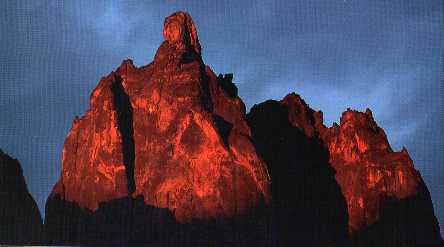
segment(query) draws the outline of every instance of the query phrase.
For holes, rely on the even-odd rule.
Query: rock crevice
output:
[[[120,133],[122,141],[122,147],[123,161],[125,166],[126,178],[128,186],[128,192],[130,196],[135,190],[134,170],[135,154],[134,138],[133,121],[133,112],[131,104],[130,99],[124,88],[122,84],[122,76],[116,75],[113,83],[111,89],[113,94],[114,104],[117,114],[117,127]]]

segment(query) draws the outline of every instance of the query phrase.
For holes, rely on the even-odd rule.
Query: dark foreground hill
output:
[[[18,161],[12,158],[0,149],[0,244],[36,244],[41,242],[42,236],[43,223],[37,206],[31,195],[29,193],[23,176],[22,169]]]

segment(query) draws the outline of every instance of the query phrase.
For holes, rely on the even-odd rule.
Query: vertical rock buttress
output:
[[[130,60],[125,60],[118,69],[102,79],[91,94],[89,110],[80,118],[76,118],[66,140],[62,157],[62,175],[47,201],[45,220],[48,238],[51,243],[126,243],[137,240],[148,243],[159,241],[174,241],[185,237],[185,242],[202,241],[211,244],[218,241],[258,243],[265,244],[272,240],[266,226],[269,198],[269,177],[265,163],[257,154],[251,139],[251,132],[246,122],[245,106],[238,96],[234,85],[228,78],[218,77],[202,62],[201,49],[193,21],[187,13],[178,12],[166,18],[164,25],[164,40],[151,63],[137,69]],[[127,231],[120,232],[107,222],[108,214]],[[219,232],[227,232],[226,236],[220,236]]]

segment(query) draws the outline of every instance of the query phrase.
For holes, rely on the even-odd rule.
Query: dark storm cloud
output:
[[[30,190],[42,210],[48,194],[60,173],[60,156],[64,140],[75,115],[82,115],[87,108],[89,95],[101,77],[115,69],[125,57],[132,58],[138,66],[149,63],[162,40],[163,18],[177,10],[189,11],[197,25],[205,62],[217,73],[233,73],[241,96],[249,109],[253,104],[270,98],[279,99],[292,90],[298,93],[314,108],[323,110],[326,124],[338,121],[342,111],[349,107],[361,110],[371,108],[378,123],[385,129],[391,144],[396,149],[406,146],[429,188],[440,223],[444,225],[444,178],[442,94],[443,8],[441,1],[368,1],[346,0],[318,1],[201,1],[197,2],[171,1],[167,4],[132,1],[2,1],[0,48],[0,146],[21,161]]]

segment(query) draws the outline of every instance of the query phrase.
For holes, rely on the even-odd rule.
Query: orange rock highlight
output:
[[[269,179],[265,164],[257,154],[251,140],[250,131],[245,120],[245,106],[237,95],[230,95],[223,86],[228,82],[216,76],[203,62],[200,56],[200,47],[195,26],[188,13],[176,12],[165,19],[163,36],[165,40],[159,48],[153,62],[137,69],[128,59],[114,72],[102,79],[91,95],[90,108],[84,116],[75,120],[65,143],[62,160],[63,164],[62,176],[50,197],[58,196],[93,211],[102,203],[118,198],[143,196],[145,203],[160,208],[168,208],[180,222],[189,222],[195,219],[224,218],[246,213],[249,209],[266,206],[270,197],[268,189]]]

